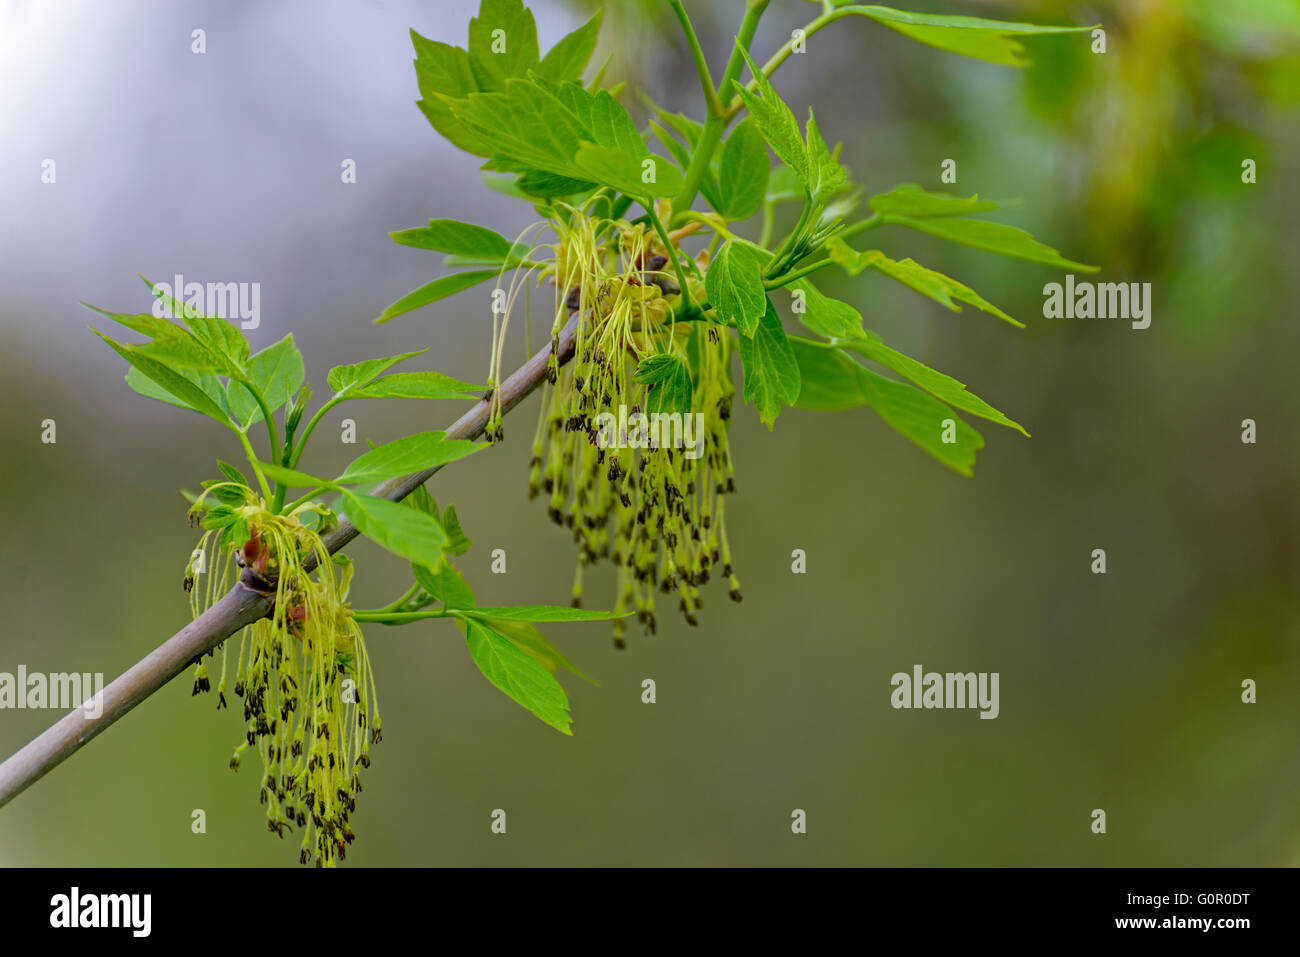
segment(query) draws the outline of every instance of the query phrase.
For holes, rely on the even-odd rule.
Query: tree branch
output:
[[[188,667],[190,663],[248,625],[268,615],[274,598],[241,581],[206,611],[103,689],[98,697],[71,712],[0,764],[0,808]],[[499,388],[501,413],[508,412],[545,380],[552,347],[548,344],[505,380]],[[483,434],[490,412],[490,393],[447,429],[447,438],[474,440]],[[394,501],[405,498],[437,472],[437,467],[392,480],[377,486],[371,493]],[[337,552],[358,536],[358,530],[342,515],[337,529],[322,539],[330,553]],[[558,337],[557,358],[562,365],[572,356],[578,317],[572,317]],[[96,707],[96,700],[102,698],[102,707]]]

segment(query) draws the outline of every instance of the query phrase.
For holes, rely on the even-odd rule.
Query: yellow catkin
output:
[[[300,861],[330,867],[342,859],[355,836],[349,822],[361,784],[359,771],[370,764],[369,747],[381,737],[374,678],[361,629],[344,603],[351,577],[350,562],[333,560],[315,528],[303,521],[322,510],[309,504],[288,515],[275,515],[250,493],[248,503],[235,511],[244,540],[232,549],[230,537],[218,529],[205,532],[187,568],[192,613],[197,617],[231,587],[243,566],[274,588],[275,603],[269,616],[241,632],[232,691],[243,701],[246,736],[229,763],[237,769],[247,748],[255,747],[263,767],[259,799],[266,805],[268,829],[282,837],[296,826],[304,833]],[[224,648],[218,706],[225,706],[227,652]],[[203,661],[197,663],[195,693],[208,689]],[[316,564],[311,574],[303,566],[310,557]]]

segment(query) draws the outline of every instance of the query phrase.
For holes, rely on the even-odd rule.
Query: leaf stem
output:
[[[763,284],[765,289],[771,289],[783,287],[799,279],[834,263],[833,259],[827,257],[799,269],[791,271],[770,279],[765,279]]]
[[[790,262],[790,258],[811,215],[813,205],[810,199],[806,199],[799,218],[792,230],[775,254],[765,273],[770,276],[775,274]]]
[[[273,501],[273,495],[265,477],[258,463],[258,458],[249,440],[245,431],[237,427],[232,426],[232,431],[236,434],[240,441],[246,456],[255,474],[263,499],[267,504]]]
[[[760,246],[766,249],[770,242],[774,226],[774,204],[770,202],[764,202],[762,212],[762,221],[759,243]]]
[[[831,23],[844,17],[862,13],[852,7],[827,10],[802,28],[802,39],[806,40]],[[762,73],[769,78],[793,52],[796,40],[794,34],[761,68]],[[742,102],[731,103],[728,97],[724,96],[723,101],[726,109],[725,116],[726,121],[730,122],[743,106]],[[757,80],[753,80],[745,87],[752,92],[757,92]]]
[[[838,233],[839,238],[843,239],[866,231],[885,224],[887,220],[879,214],[877,213],[865,219],[846,227]]]
[[[736,40],[736,45],[731,54],[718,89],[720,112],[714,113],[711,109],[686,172],[684,186],[672,203],[674,223],[681,218],[694,201],[700,183],[712,160],[713,154],[735,111],[728,110],[732,89],[743,65],[742,49],[747,51],[752,40],[759,20],[770,0],[749,0]]]
[[[681,293],[683,306],[688,309],[691,307],[691,296],[684,271],[678,253],[663,224],[653,209],[653,199],[646,207],[649,218],[664,245],[675,270]]]
[[[306,504],[314,499],[319,493],[327,490],[330,486],[319,486],[299,498],[288,505],[283,507],[282,514],[290,514],[299,507]]]
[[[270,447],[270,461],[275,462],[282,461],[283,451],[273,416],[265,397],[260,390],[250,382],[240,379],[239,382],[254,400],[262,414],[266,426]],[[263,493],[271,510],[277,512],[282,505],[287,489],[277,481],[273,496],[266,494],[267,485],[259,469],[257,475],[263,486]],[[250,446],[244,450],[248,453]]]
[[[724,110],[713,82],[707,61],[704,55],[697,35],[681,0],[668,0],[681,26],[690,49],[701,84],[709,115],[721,115]]]
[[[330,399],[326,401],[310,420],[299,437],[290,459],[286,464],[290,468],[296,468],[297,464],[306,445],[308,439],[324,415],[335,406],[345,400],[345,396],[336,395]]]
[[[397,612],[384,609],[374,609],[372,610],[355,610],[351,612],[353,618],[360,622],[371,622],[392,625],[403,624],[428,619],[452,617],[452,613],[443,609],[409,612]]]
[[[375,610],[379,612],[395,612],[409,602],[420,589],[420,585],[415,583],[401,596],[382,608]]]

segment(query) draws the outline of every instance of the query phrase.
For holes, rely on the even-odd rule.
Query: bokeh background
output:
[[[1300,470],[1296,240],[1300,209],[1300,5],[1290,0],[915,1],[914,8],[1053,23],[1105,23],[1109,50],[1095,56],[1086,35],[1028,41],[1035,65],[1023,72],[959,58],[855,18],[818,35],[775,79],[800,114],[809,102],[869,195],[908,180],[938,189],[942,160],[958,161],[956,192],[1022,202],[995,215],[1102,269],[1099,280],[1152,282],[1155,318],[1144,332],[1116,320],[1043,320],[1041,287],[1061,274],[894,230],[871,233],[873,242],[959,278],[1030,326],[1019,331],[971,309],[954,315],[879,276],[824,280],[888,342],[953,375],[1030,429],[1032,440],[990,425],[973,480],[946,471],[867,411],[783,412],[772,435],[744,408],[731,431],[740,491],[727,511],[745,603],[709,585],[699,629],[665,613],[659,633],[616,653],[604,625],[552,627],[548,635],[601,685],[570,681],[575,737],[559,736],[489,686],[447,623],[368,633],[387,731],[358,803],[349,865],[1293,865],[1300,856],[1298,613]],[[133,313],[151,302],[136,275],[262,283],[262,326],[249,334],[256,350],[293,331],[317,383],[331,365],[429,346],[417,366],[483,379],[491,320],[472,293],[376,328],[370,321],[387,303],[441,273],[440,256],[394,245],[386,233],[440,216],[476,221],[513,236],[533,211],[479,186],[478,161],[441,141],[418,111],[408,29],[463,46],[471,2],[196,3],[3,0],[0,4],[0,526],[0,671],[103,671],[110,679],[173,632],[188,616],[180,578],[194,538],[180,494],[239,452],[219,426],[131,393],[78,300]],[[254,767],[226,769],[242,725],[178,679],[0,812],[0,864],[291,865],[297,843],[265,832]],[[456,505],[476,547],[460,563],[483,603],[564,602],[572,576],[572,545],[525,493],[535,398],[507,421],[506,444],[438,475],[433,494]],[[609,2],[602,51],[616,53],[618,76],[681,110],[701,106],[688,56],[664,4]],[[919,663],[928,670],[1000,672],[1001,716],[890,708],[890,675]],[[336,440],[344,414],[376,442],[451,422],[453,404],[372,402],[338,409],[321,430],[315,472],[341,466],[358,452]],[[402,563],[361,542],[357,603],[382,604],[405,587]],[[715,64],[725,55],[744,4],[689,2]],[[763,58],[818,11],[810,3],[775,0],[754,44]],[[543,50],[588,16],[590,5],[534,2]],[[10,753],[56,718],[56,712],[0,711],[0,754]],[[491,549],[507,549],[508,575],[489,574]],[[1109,573],[1090,574],[1091,549],[1107,549]],[[1091,809],[1107,810],[1108,834],[1090,833]],[[807,550],[808,574],[791,574],[791,549]],[[494,808],[508,811],[508,835],[489,832]],[[1258,422],[1258,445],[1240,442],[1242,419]],[[793,808],[808,811],[808,834],[791,834]],[[1257,160],[1258,184],[1241,184],[1242,159]],[[39,442],[44,418],[57,420],[57,445]],[[1240,703],[1244,678],[1258,682],[1258,704]],[[658,704],[640,703],[645,677],[658,682]],[[207,30],[207,54],[189,52],[194,28]],[[358,183],[340,183],[340,162],[356,160]],[[43,159],[57,160],[57,184],[40,183]],[[207,834],[190,833],[194,808],[207,811]]]

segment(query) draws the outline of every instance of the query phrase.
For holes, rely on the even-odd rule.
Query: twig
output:
[[[0,764],[0,808],[142,702],[200,657],[249,624],[269,614],[274,598],[240,582],[207,610],[102,690],[102,708],[93,700],[71,712]],[[499,385],[499,407],[503,415],[520,402],[545,379],[553,346],[548,344]],[[490,414],[490,396],[479,401],[447,430],[447,438],[474,440],[483,434]],[[383,483],[371,493],[395,501],[405,498],[439,470],[434,468]],[[358,535],[357,529],[341,515],[338,528],[322,539],[331,554],[341,549]],[[557,357],[561,365],[571,359],[578,319],[575,315],[559,335]]]

